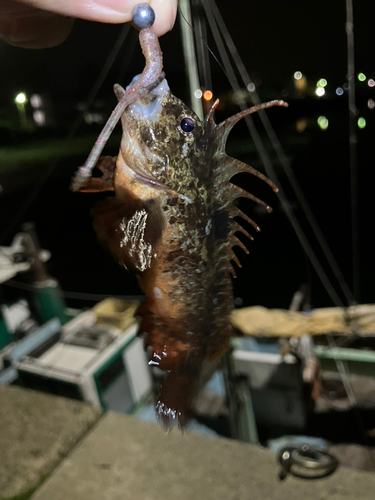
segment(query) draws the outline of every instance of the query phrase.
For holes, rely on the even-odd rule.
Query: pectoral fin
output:
[[[159,206],[154,200],[139,201],[128,204],[122,203],[115,197],[110,197],[98,203],[93,209],[91,213],[94,219],[93,226],[98,238],[111,252],[119,263],[137,273],[141,273],[150,267],[155,254],[155,249],[161,238],[164,225],[164,219]]]
[[[87,181],[79,190],[81,192],[95,192],[114,191],[114,174],[116,166],[116,158],[109,156],[104,156],[99,158],[95,168],[101,171],[104,174],[100,177],[90,177]]]

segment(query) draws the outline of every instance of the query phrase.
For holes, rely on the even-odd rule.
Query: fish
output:
[[[240,112],[216,125],[213,117],[220,100],[215,101],[207,116],[202,120],[170,90],[159,60],[157,73],[150,71],[150,57],[162,57],[157,37],[152,38],[152,48],[144,41],[152,27],[140,31],[140,40],[146,60],[145,72],[135,78],[126,89],[116,83],[114,91],[122,110],[116,114],[120,117],[123,132],[118,157],[104,156],[82,167],[73,182],[74,190],[82,192],[113,192],[92,209],[93,225],[99,241],[107,247],[122,267],[136,274],[140,287],[146,296],[137,313],[140,319],[139,334],[144,335],[145,348],[149,354],[149,364],[166,373],[155,406],[157,417],[167,429],[177,426],[184,428],[189,420],[193,401],[204,361],[217,361],[227,351],[233,331],[230,316],[233,305],[232,278],[235,266],[242,267],[232,248],[238,246],[248,253],[247,247],[239,237],[239,233],[253,239],[237,218],[244,220],[259,231],[258,225],[232,203],[239,197],[248,198],[271,212],[271,208],[255,196],[230,182],[234,175],[245,172],[263,180],[277,193],[277,187],[260,172],[236,159],[226,155],[225,146],[230,131],[237,122],[248,114],[273,106],[285,106],[284,101],[271,101]],[[102,177],[90,177],[94,162]],[[148,78],[143,77],[148,70]]]

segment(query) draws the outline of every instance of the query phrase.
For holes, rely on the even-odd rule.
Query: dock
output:
[[[180,498],[184,500],[295,500],[347,500],[355,498],[371,500],[375,489],[375,474],[357,471],[340,467],[329,477],[309,481],[289,476],[283,481],[278,480],[278,467],[275,456],[270,450],[228,439],[205,436],[174,430],[167,434],[158,425],[139,421],[135,417],[109,412],[102,415],[101,410],[80,402],[10,386],[0,386],[0,414],[2,423],[0,433],[0,500],[28,499],[37,500],[128,500],[166,500]]]

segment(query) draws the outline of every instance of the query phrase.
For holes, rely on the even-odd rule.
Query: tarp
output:
[[[233,310],[231,318],[233,326],[245,335],[272,337],[298,337],[304,334],[317,335],[332,333],[344,335],[356,334],[363,335],[375,334],[375,304],[364,304],[343,308],[321,308],[306,312],[296,312],[280,309],[270,309],[260,306],[256,306]]]

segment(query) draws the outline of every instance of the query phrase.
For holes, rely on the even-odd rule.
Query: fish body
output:
[[[245,171],[264,179],[258,172],[225,154],[225,144],[229,131],[237,121],[251,111],[237,114],[218,125],[214,124],[213,115],[216,103],[203,122],[180,100],[172,94],[163,74],[152,87],[139,92],[138,99],[125,109],[121,117],[123,132],[120,150],[117,159],[106,157],[100,159],[97,167],[103,171],[103,178],[90,178],[80,191],[114,191],[114,195],[101,202],[93,208],[94,227],[100,241],[107,246],[120,264],[137,274],[140,286],[146,297],[139,310],[141,320],[139,332],[145,335],[145,344],[150,354],[150,363],[167,373],[156,406],[157,413],[167,427],[177,424],[183,427],[187,422],[191,403],[204,360],[216,360],[226,351],[232,331],[230,317],[233,301],[231,280],[232,260],[239,263],[231,248],[236,244],[247,250],[234,233],[240,231],[252,238],[233,218],[240,215],[257,228],[255,223],[233,206],[232,201],[240,196],[246,196],[270,209],[267,205],[229,182],[233,175]],[[120,102],[126,91],[121,86],[115,85],[115,94]]]

